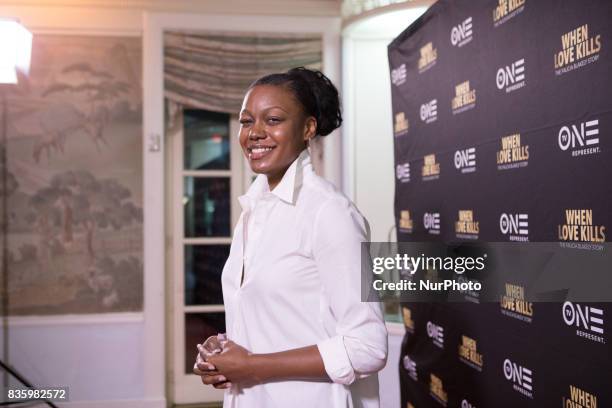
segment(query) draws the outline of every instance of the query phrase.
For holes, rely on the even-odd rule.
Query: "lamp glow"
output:
[[[0,83],[8,83],[13,84],[17,83],[17,70],[27,75],[29,71],[32,43],[32,34],[22,25],[18,21],[7,19],[0,19]]]

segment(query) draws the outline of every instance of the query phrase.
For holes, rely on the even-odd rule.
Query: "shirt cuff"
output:
[[[317,346],[323,361],[326,372],[333,382],[348,385],[352,384],[356,379],[354,370],[349,359],[344,345],[343,336],[339,335],[320,341]]]

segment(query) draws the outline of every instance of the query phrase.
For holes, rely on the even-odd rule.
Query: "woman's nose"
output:
[[[265,137],[265,133],[263,129],[263,127],[259,122],[255,122],[251,128],[249,134],[249,138],[254,140],[258,139],[263,138]]]

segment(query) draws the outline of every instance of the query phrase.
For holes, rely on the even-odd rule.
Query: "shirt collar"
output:
[[[241,207],[246,211],[250,210],[255,202],[264,194],[268,193],[276,196],[280,199],[292,205],[295,204],[296,194],[302,184],[303,180],[304,169],[311,164],[311,161],[308,149],[304,149],[292,163],[286,171],[278,185],[270,192],[266,174],[260,174],[258,175],[246,193],[238,197]]]

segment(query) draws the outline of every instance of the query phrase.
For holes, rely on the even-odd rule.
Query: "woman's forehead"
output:
[[[266,85],[256,85],[248,91],[243,102],[242,110],[246,110],[250,111],[254,109],[258,110],[269,109],[273,107],[278,107],[288,111],[291,110],[299,109],[299,103],[295,98],[292,91],[288,88],[286,86],[265,84]]]

